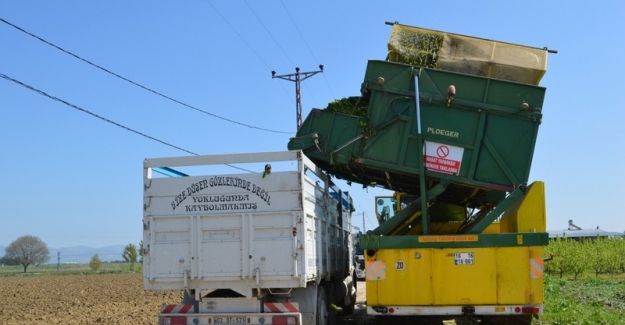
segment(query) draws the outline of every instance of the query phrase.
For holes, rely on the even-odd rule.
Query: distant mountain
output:
[[[80,263],[78,264],[88,263],[91,259],[93,255],[97,254],[101,261],[105,262],[108,261],[123,261],[122,255],[125,245],[114,245],[104,247],[96,248],[85,246],[78,246],[58,248],[53,248],[49,247],[50,257],[49,264],[66,263]],[[0,246],[0,257],[5,256],[5,246]]]

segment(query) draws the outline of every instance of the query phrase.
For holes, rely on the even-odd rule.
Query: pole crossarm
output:
[[[289,81],[295,82],[296,88],[295,90],[296,94],[296,124],[298,131],[302,123],[302,118],[301,114],[302,110],[301,103],[301,92],[300,87],[301,81],[305,80],[319,73],[323,72],[323,65],[319,65],[319,71],[300,72],[300,67],[295,67],[296,73],[292,74],[278,75],[277,76],[275,71],[272,71],[272,78],[277,78]]]

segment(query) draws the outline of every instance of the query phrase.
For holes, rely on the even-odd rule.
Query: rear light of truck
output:
[[[298,318],[294,316],[273,316],[272,319],[272,324],[275,325],[299,325]]]
[[[539,314],[540,312],[540,308],[536,307],[523,307],[521,310],[522,313],[525,314]]]
[[[186,317],[163,317],[161,320],[161,325],[186,325]]]
[[[526,306],[524,307],[517,307],[513,310],[517,313],[528,314],[540,314],[541,311],[539,307],[533,306]]]

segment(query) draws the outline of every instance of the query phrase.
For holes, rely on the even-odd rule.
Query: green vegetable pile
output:
[[[338,99],[328,104],[327,110],[348,115],[360,117],[367,117],[368,103],[363,100],[362,97],[346,97],[348,98]]]
[[[389,43],[389,59],[390,61],[428,68],[437,68],[438,54],[443,44],[444,37],[440,34],[434,33],[424,33],[415,31],[399,30],[393,35],[392,39]]]

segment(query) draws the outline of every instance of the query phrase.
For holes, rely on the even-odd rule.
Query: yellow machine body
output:
[[[366,256],[367,301],[368,305],[392,305],[396,306],[433,305],[510,305],[543,304],[543,273],[542,266],[543,246],[523,246],[521,247],[400,249],[381,249],[373,256]]]
[[[426,307],[447,306],[493,306],[495,313],[498,306],[512,306],[542,305],[544,300],[543,289],[543,270],[544,242],[534,240],[546,227],[545,193],[544,182],[535,182],[527,188],[525,195],[507,209],[498,220],[489,226],[480,234],[455,234],[459,222],[433,223],[431,227],[434,233],[425,236],[419,233],[420,227],[416,227],[396,245],[407,246],[375,249],[369,248],[365,250],[365,260],[367,292],[367,305],[372,306],[422,306]],[[396,236],[381,237],[380,242],[400,238]],[[497,238],[506,238],[505,242]]]

